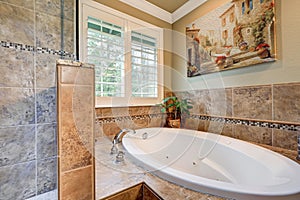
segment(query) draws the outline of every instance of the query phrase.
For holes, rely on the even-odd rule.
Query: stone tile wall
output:
[[[64,18],[65,36],[63,46],[61,42],[61,6],[59,0],[0,0],[0,68],[1,72],[0,83],[0,199],[10,199],[14,200],[30,198],[57,188],[57,153],[56,130],[57,123],[56,114],[56,61],[62,54],[66,58],[73,59],[74,46],[73,25],[73,9],[74,5],[73,0],[65,0]]]
[[[191,115],[183,126],[186,128],[216,133],[252,142],[270,145],[296,151],[297,149],[297,137],[300,133],[300,83],[282,83],[284,84],[263,85],[249,86],[207,90],[200,90],[185,92],[174,92],[180,98],[192,98],[195,107],[191,110]]]

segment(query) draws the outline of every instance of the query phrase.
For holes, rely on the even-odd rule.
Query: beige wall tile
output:
[[[93,189],[92,191],[93,185],[93,168],[92,166],[88,166],[88,167],[76,169],[69,172],[63,173],[60,176],[61,186],[61,192],[60,199],[65,200],[89,200],[93,199]]]
[[[36,13],[36,22],[35,20],[36,26],[36,46],[41,47],[45,47],[57,50],[61,49],[61,21],[60,17],[56,17],[49,15],[41,13]]]
[[[94,70],[90,68],[75,67],[71,67],[65,66],[61,68],[61,83],[66,84],[86,85],[93,85],[94,83]]]
[[[5,41],[17,43],[30,45],[34,46],[34,16],[33,12],[30,12],[26,9],[19,7],[6,4],[2,2],[0,2],[0,11],[1,15],[0,20],[0,39],[1,41]],[[10,2],[10,3],[14,3],[18,5],[24,1],[20,1],[14,0],[14,2]],[[27,2],[29,3],[28,5],[32,4],[32,2]],[[11,31],[13,30],[18,30],[16,31]]]
[[[271,86],[255,86],[251,87],[246,87],[234,88],[233,91],[233,95],[232,99],[233,103],[233,116],[235,117],[255,119],[271,120],[272,118],[272,99]]]
[[[274,110],[274,120],[299,123],[300,121],[300,84],[295,84],[291,83],[293,84],[285,84],[275,85],[273,86]]]
[[[272,130],[268,128],[257,127],[253,126],[239,125],[233,125],[233,136],[238,139],[240,139],[246,141],[264,144],[271,145],[272,145]]]
[[[300,131],[294,131],[282,130],[274,129],[273,132],[273,142],[272,146],[279,147],[287,149],[296,151],[297,149],[297,134],[300,134]]]

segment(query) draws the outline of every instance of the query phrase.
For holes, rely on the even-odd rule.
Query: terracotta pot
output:
[[[181,119],[176,119],[172,120],[169,120],[168,125],[173,128],[180,128],[181,121],[179,120]]]

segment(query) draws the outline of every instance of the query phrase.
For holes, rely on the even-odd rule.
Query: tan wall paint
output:
[[[300,78],[300,28],[298,25],[300,24],[300,13],[298,8],[300,7],[300,1],[288,0],[281,1],[279,0],[275,0],[276,8],[277,49],[277,61],[273,63],[262,64],[254,66],[247,67],[206,75],[199,76],[191,78],[186,78],[185,49],[185,28],[186,26],[215,8],[229,1],[230,0],[210,0],[173,24],[173,55],[172,60],[173,66],[176,71],[172,76],[173,81],[172,86],[174,90],[185,90],[209,88],[217,88],[239,86],[280,83],[299,82]]]

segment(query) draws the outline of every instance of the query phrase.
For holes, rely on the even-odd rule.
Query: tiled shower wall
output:
[[[186,128],[210,132],[224,135],[256,143],[264,144],[296,151],[297,149],[297,135],[300,134],[300,83],[286,83],[282,84],[262,85],[237,87],[219,89],[199,90],[184,92],[174,92],[179,98],[189,98],[194,102],[194,107],[191,111],[191,116],[187,118],[183,127]]]
[[[64,44],[61,43],[61,0],[0,0],[0,68],[1,72],[0,81],[0,175],[0,199],[9,200],[26,199],[53,190],[57,188],[57,175],[56,110],[56,59],[60,58],[62,53],[67,59],[73,59],[73,36],[73,9],[74,5],[73,0],[64,0]]]

